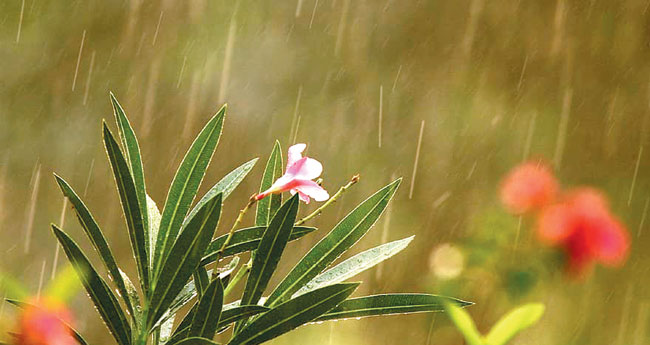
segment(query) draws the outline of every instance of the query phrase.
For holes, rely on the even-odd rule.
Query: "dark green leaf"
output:
[[[278,179],[283,173],[283,162],[281,148],[279,141],[276,140],[272,151],[265,168],[259,192],[262,192],[270,188],[274,181]],[[273,194],[257,202],[256,220],[255,224],[258,226],[266,226],[280,206],[282,202],[282,194]]]
[[[246,305],[244,306],[240,306],[229,309],[223,311],[218,326],[219,329],[239,320],[258,314],[271,310],[269,308],[257,305]]]
[[[118,127],[118,131],[124,150],[124,154],[130,168],[133,178],[141,214],[143,220],[144,238],[148,239],[149,235],[147,198],[142,160],[141,158],[140,149],[135,133],[123,109],[111,91],[110,96],[114,111],[114,113]],[[148,241],[145,241],[145,250],[148,254],[150,250]]]
[[[63,320],[59,319],[59,321],[67,327],[73,334],[73,336],[78,343],[82,345],[88,345],[88,344],[78,331],[77,331]],[[10,299],[6,299],[7,302],[21,308],[29,307],[38,308],[38,306],[32,305],[32,304],[16,300]]]
[[[82,227],[96,251],[98,252],[103,263],[116,285],[120,295],[121,295],[131,315],[134,315],[134,309],[128,297],[128,292],[117,264],[107,241],[97,223],[86,206],[67,182],[55,174],[55,178],[65,197],[69,200]]]
[[[224,201],[244,179],[254,166],[258,159],[256,158],[243,164],[225,176],[210,189],[200,200],[194,207],[186,218],[185,222],[195,214],[199,208],[213,196],[219,193],[223,193],[223,199]]]
[[[54,225],[52,225],[53,231],[68,258],[77,271],[79,277],[105,323],[116,340],[121,345],[126,345],[130,343],[131,337],[131,329],[124,313],[121,309],[117,300],[104,280],[99,275],[75,242],[66,234]]]
[[[204,205],[188,223],[174,243],[169,255],[162,266],[157,282],[150,300],[150,308],[146,325],[151,328],[165,313],[199,265],[200,260],[218,223],[221,210],[221,194],[218,194],[209,202]]]
[[[263,235],[266,230],[266,226],[254,227],[241,229],[234,232],[229,244],[225,249],[222,257],[226,257],[249,251],[256,250]],[[203,266],[215,261],[218,252],[225,241],[228,235],[226,234],[213,240],[208,247],[201,262]],[[289,241],[292,241],[312,232],[317,228],[309,227],[297,226],[293,228]]]
[[[246,326],[230,341],[229,345],[252,345],[259,344],[274,338],[308,322],[312,321],[333,308],[346,299],[357,287],[360,283],[342,283],[321,288],[305,294],[278,305],[269,311],[263,314]]]
[[[414,237],[414,235],[405,239],[391,242],[372,248],[356,255],[344,261],[332,268],[322,273],[317,276],[295,293],[293,297],[297,296],[321,287],[337,283],[342,282],[366,270],[391,257],[407,247]]]
[[[226,108],[225,104],[202,130],[190,147],[178,169],[169,190],[163,211],[155,249],[153,266],[157,268],[153,276],[157,277],[164,262],[181,228],[188,211],[200,185],[218,143],[222,130]]]
[[[199,302],[191,323],[189,334],[189,336],[197,336],[210,339],[214,337],[221,315],[223,304],[223,286],[220,279],[215,279],[208,286]]]
[[[132,174],[118,144],[104,122],[103,129],[105,146],[113,171],[128,229],[133,253],[136,259],[138,271],[143,291],[148,292],[149,286],[149,270],[143,217]]]
[[[251,270],[242,297],[241,305],[257,304],[271,277],[276,268],[282,254],[291,234],[297,213],[298,207],[298,196],[297,194],[284,203],[271,220],[267,229],[262,237],[253,260]]]
[[[343,302],[317,319],[317,321],[333,320],[395,314],[400,314],[426,312],[437,312],[444,311],[444,303],[452,303],[461,307],[471,305],[471,303],[449,297],[426,294],[381,294],[350,299]]]
[[[388,204],[402,180],[398,179],[380,190],[359,205],[334,227],[332,231],[312,248],[301,260],[270,295],[265,305],[272,306],[287,299],[309,282],[366,234],[369,229],[373,226]]]
[[[210,282],[210,279],[208,275],[207,271],[204,266],[199,266],[193,274],[193,279],[197,288],[197,292],[200,299],[202,297],[203,293],[207,288]]]
[[[218,345],[220,344],[209,339],[198,337],[191,337],[172,342],[171,343],[171,340],[169,345]]]

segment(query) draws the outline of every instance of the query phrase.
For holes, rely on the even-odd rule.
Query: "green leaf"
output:
[[[395,241],[381,245],[358,254],[344,261],[332,268],[318,275],[294,294],[294,297],[324,286],[342,282],[370,268],[391,257],[407,247],[414,237],[412,236],[401,240]]]
[[[117,125],[118,125],[118,132],[121,139],[124,150],[124,154],[134,180],[138,202],[143,221],[144,237],[145,239],[149,237],[147,194],[146,193],[145,180],[141,156],[140,149],[135,133],[123,109],[111,91],[110,96],[113,107]],[[148,254],[150,250],[149,243],[145,240],[145,250]]]
[[[187,213],[200,185],[218,143],[222,130],[226,108],[225,104],[202,130],[190,147],[178,169],[170,187],[162,214],[154,256],[154,267],[157,267],[154,276],[158,277],[161,268],[181,228]]]
[[[279,141],[276,140],[272,151],[265,168],[259,192],[261,193],[271,187],[274,181],[283,175],[283,162],[281,148]],[[264,226],[268,225],[271,219],[282,203],[282,194],[273,194],[268,197],[257,201],[256,220],[255,224],[258,226]]]
[[[309,282],[366,234],[369,229],[373,226],[388,204],[402,180],[398,179],[380,190],[359,205],[335,226],[333,230],[310,250],[284,279],[271,294],[264,305],[273,306],[287,299]]]
[[[203,296],[199,301],[198,306],[194,314],[190,327],[189,336],[197,336],[205,338],[212,339],[216,332],[222,311],[224,294],[223,293],[223,286],[220,279],[215,279],[210,284],[205,291]]]
[[[161,217],[161,215],[158,207],[154,200],[148,195],[146,197],[147,201],[148,215],[149,220],[148,221],[149,228],[148,235],[148,243],[149,249],[148,253],[149,261],[150,271],[153,275],[154,265],[154,249],[156,245],[157,238]]]
[[[124,298],[129,300],[129,303],[133,306],[134,310],[134,319],[137,324],[141,319],[141,304],[139,296],[135,286],[126,274],[121,269],[120,272],[121,277],[125,284],[126,288],[126,292],[127,296]]]
[[[151,328],[165,313],[199,265],[200,260],[218,223],[221,210],[221,194],[218,194],[199,211],[188,223],[174,243],[169,255],[162,266],[157,283],[150,300],[150,308],[146,325]]]
[[[210,283],[210,279],[208,275],[207,271],[204,266],[199,265],[199,267],[194,271],[193,275],[193,279],[197,288],[197,292],[200,299],[202,297],[203,293],[207,288]]]
[[[133,178],[128,165],[118,145],[105,122],[103,124],[104,141],[106,150],[109,158],[115,179],[129,233],[133,253],[135,257],[142,288],[147,293],[149,289],[149,269],[146,248],[145,232],[142,213]]]
[[[67,264],[56,272],[56,276],[44,289],[41,295],[63,302],[67,302],[77,294],[84,287],[79,279],[75,269],[71,264]]]
[[[52,225],[53,231],[69,260],[75,268],[87,292],[110,331],[116,340],[120,345],[126,345],[130,343],[131,337],[131,329],[124,313],[121,309],[117,300],[104,280],[99,275],[75,242],[66,234],[54,225]]]
[[[229,305],[225,305],[223,310],[217,328],[218,329],[217,333],[220,333],[226,330],[230,324],[257,314],[263,313],[271,309],[257,305],[252,305],[232,307],[230,309],[226,309]],[[188,336],[190,328],[190,323],[196,311],[196,304],[188,313],[185,318],[179,325],[174,335],[173,339],[180,339]]]
[[[222,256],[223,258],[248,251],[252,251],[257,248],[262,237],[266,230],[266,226],[256,226],[258,227],[245,228],[235,231],[227,247],[226,247]],[[226,234],[213,240],[208,247],[201,262],[203,266],[215,261],[218,252],[225,241],[228,235]],[[297,239],[318,229],[311,227],[295,226],[292,231],[289,241],[292,241]]]
[[[298,207],[298,195],[297,194],[284,203],[271,220],[267,229],[263,235],[253,259],[251,270],[244,290],[241,302],[242,305],[257,304],[264,291],[267,286],[272,275],[276,268],[282,254],[291,234],[297,213]]]
[[[163,344],[167,342],[171,339],[174,322],[175,316],[173,316],[161,324],[157,331],[158,340],[158,344]]]
[[[70,202],[74,210],[78,220],[94,248],[98,252],[101,259],[109,274],[115,283],[119,293],[124,301],[129,312],[134,316],[134,309],[128,297],[128,293],[119,268],[116,263],[115,259],[103,233],[87,207],[67,182],[55,174],[55,179],[63,194]]]
[[[220,344],[209,339],[198,337],[191,337],[172,342],[171,343],[171,340],[169,345],[218,345]]]
[[[239,320],[258,314],[266,312],[271,309],[257,305],[243,305],[245,306],[240,306],[229,309],[223,311],[217,327],[219,329]]]
[[[444,311],[444,303],[451,303],[463,307],[473,304],[472,303],[448,297],[428,294],[381,294],[350,299],[343,302],[317,319],[315,321],[337,320],[342,319],[366,317],[382,315],[400,314],[426,312],[437,312]]]
[[[532,326],[540,319],[544,312],[545,308],[543,304],[539,303],[531,303],[516,308],[512,310],[498,321],[485,338],[487,345],[502,345],[507,343],[518,333]]]
[[[469,345],[484,345],[481,334],[478,331],[470,315],[463,309],[451,303],[444,303],[443,305],[446,312],[449,317],[456,327],[460,332],[463,336]]]
[[[263,314],[246,326],[230,341],[229,345],[252,345],[259,344],[283,334],[299,326],[312,321],[333,308],[347,298],[358,287],[359,283],[342,283],[321,288],[292,299],[275,307],[269,311]]]
[[[66,322],[63,320],[59,319],[59,321],[63,324],[72,332],[73,336],[78,343],[82,345],[88,345],[88,344],[78,331],[77,331],[71,326]],[[39,308],[38,306],[25,302],[12,299],[5,299],[7,302],[18,307],[22,309],[27,308],[25,307]]]
[[[200,200],[194,207],[186,218],[185,222],[194,215],[205,202],[218,193],[223,193],[223,200],[225,200],[243,180],[255,165],[258,159],[256,158],[243,164],[225,176],[210,189]]]

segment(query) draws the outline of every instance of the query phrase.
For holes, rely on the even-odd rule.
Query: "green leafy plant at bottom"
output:
[[[276,287],[269,286],[289,242],[315,233],[316,228],[303,225],[333,203],[358,179],[357,175],[313,213],[299,219],[299,194],[284,201],[280,192],[259,200],[253,226],[239,228],[244,213],[258,201],[251,199],[226,234],[214,238],[221,219],[222,204],[254,167],[257,158],[247,161],[215,184],[192,206],[219,141],[227,112],[225,105],[209,120],[188,149],[174,177],[161,211],[147,192],[139,143],[125,112],[111,93],[118,136],[113,135],[107,124],[103,123],[103,139],[124,216],[126,232],[129,237],[138,279],[131,279],[118,264],[104,233],[87,206],[67,181],[57,175],[56,180],[64,195],[70,202],[85,234],[104,267],[100,271],[91,264],[90,256],[62,229],[52,224],[53,232],[79,276],[82,284],[118,345],[213,344],[216,335],[232,328],[229,345],[251,345],[264,343],[300,326],[314,322],[384,315],[424,312],[442,312],[446,308],[463,308],[471,303],[448,297],[426,294],[387,294],[351,297],[360,283],[345,281],[395,255],[407,247],[414,237],[386,243],[358,254],[332,267],[336,260],[345,253],[375,225],[400,185],[401,178],[383,187],[352,210],[301,259]],[[263,172],[260,191],[266,191],[282,174],[283,161],[280,144],[276,142]],[[244,291],[238,300],[226,304],[234,287],[245,279]],[[238,255],[251,254],[249,262],[240,266]]]
[[[470,315],[464,310],[455,305],[445,302],[444,307],[449,317],[455,326],[463,336],[469,345],[505,345],[520,332],[534,325],[543,315],[545,308],[543,304],[539,303],[533,303],[527,304],[514,308],[499,320],[485,336],[479,333]]]

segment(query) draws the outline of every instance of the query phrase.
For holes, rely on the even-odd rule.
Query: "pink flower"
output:
[[[55,300],[44,298],[31,301],[29,305],[24,308],[20,315],[17,332],[15,334],[15,345],[75,345],[76,341],[69,326],[72,320],[71,314],[63,304]]]
[[[610,211],[606,198],[599,191],[589,188],[580,188],[568,192],[561,202],[545,208],[540,214],[538,222],[538,235],[541,241],[550,245],[562,247],[567,255],[567,272],[580,276],[596,261],[608,266],[620,266],[625,262],[629,249],[629,238],[624,226],[620,222]]]
[[[255,200],[259,200],[271,194],[281,193],[289,190],[292,195],[298,192],[301,202],[310,203],[310,197],[317,201],[324,201],[328,199],[329,195],[325,189],[312,180],[320,176],[323,169],[321,163],[312,158],[301,156],[307,145],[302,143],[291,146],[288,151],[287,166],[285,174],[275,181],[269,189],[255,196]]]
[[[545,206],[553,202],[558,192],[558,184],[552,172],[551,168],[542,162],[529,161],[514,168],[503,180],[500,192],[501,201],[510,212],[517,214],[522,214],[540,210]]]

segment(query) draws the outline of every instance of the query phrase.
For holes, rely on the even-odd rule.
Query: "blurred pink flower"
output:
[[[540,214],[538,222],[538,235],[541,241],[550,245],[562,247],[567,255],[567,271],[580,277],[596,261],[608,266],[620,266],[625,262],[629,249],[629,239],[626,229],[610,211],[606,198],[597,190],[589,188],[579,188],[568,192],[559,203],[546,207]]]
[[[72,316],[68,309],[61,303],[55,300],[46,298],[32,300],[22,311],[19,318],[18,328],[14,335],[15,345],[75,345],[76,341],[69,325],[72,321]]]
[[[530,161],[519,165],[511,170],[502,182],[500,193],[500,197],[502,202],[509,211],[516,214],[522,214],[540,210],[545,206],[553,202],[558,192],[558,184],[552,172],[551,168],[542,162]]]
[[[287,167],[285,174],[275,181],[269,189],[255,196],[255,200],[259,200],[271,194],[289,191],[293,194],[299,193],[300,200],[306,203],[310,203],[310,197],[317,201],[324,201],[328,199],[329,195],[325,189],[312,180],[320,176],[323,169],[321,163],[312,158],[306,157],[302,157],[302,152],[306,149],[306,144],[300,144],[292,145],[288,150]]]

